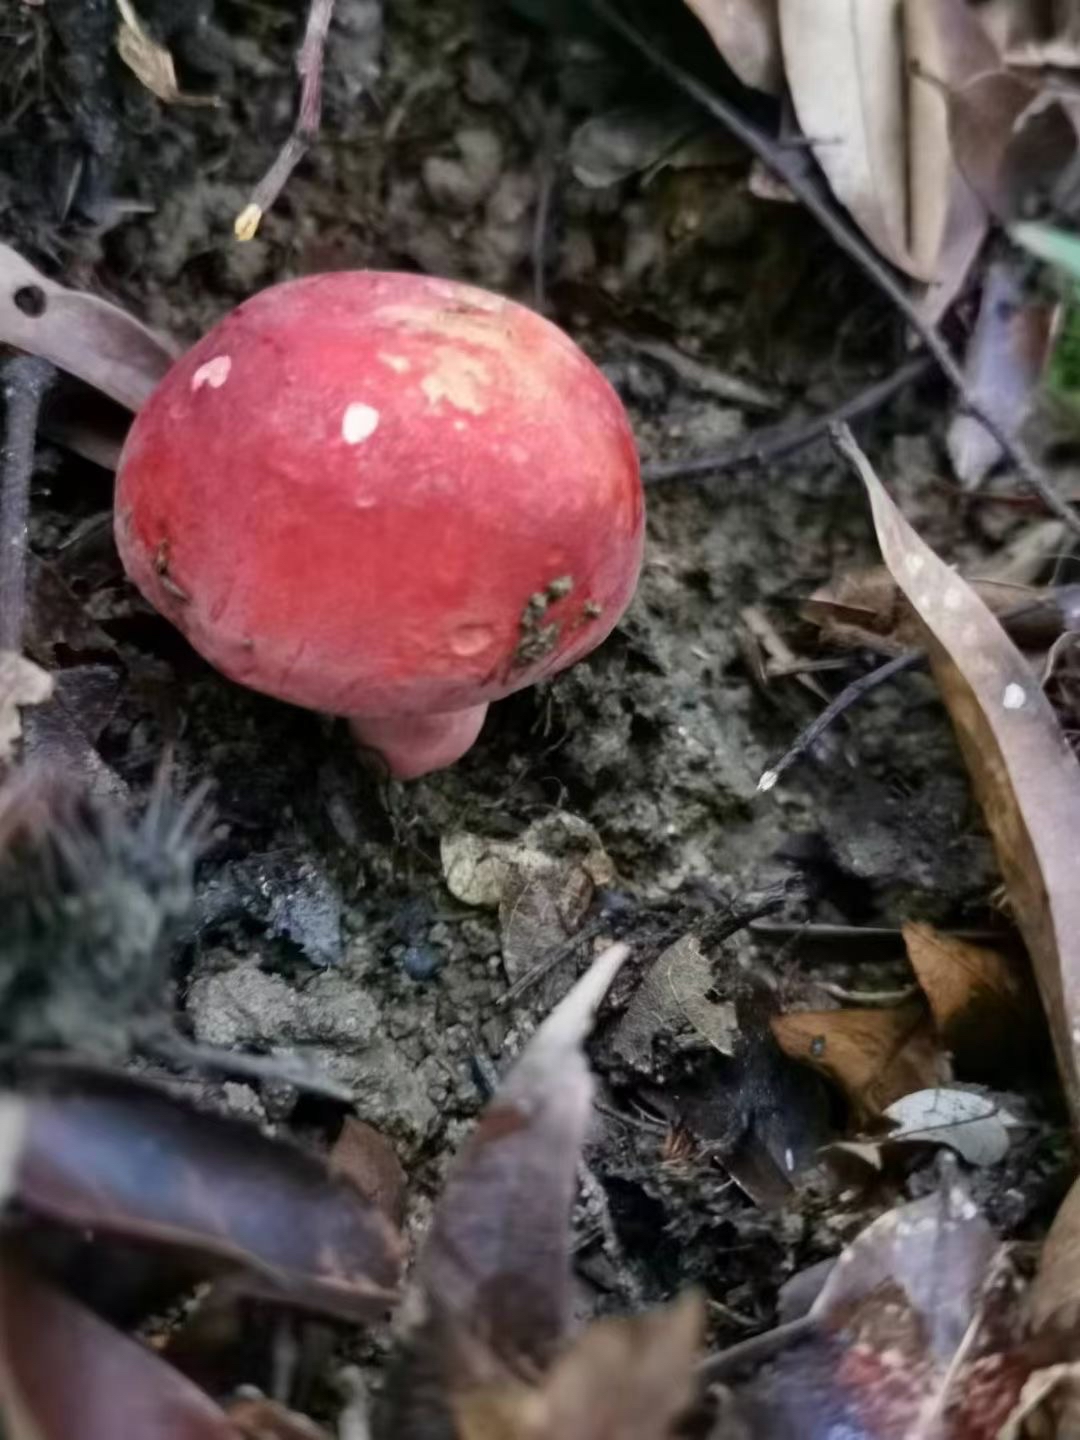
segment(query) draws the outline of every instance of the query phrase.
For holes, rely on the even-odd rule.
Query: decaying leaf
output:
[[[329,1157],[330,1170],[348,1179],[369,1202],[386,1214],[395,1225],[400,1225],[404,1217],[406,1177],[397,1155],[389,1141],[373,1127],[356,1117],[349,1116],[345,1120]]]
[[[65,1068],[51,1079],[53,1092],[29,1093],[20,1098],[23,1117],[22,1147],[15,1166],[13,1193],[28,1213],[75,1228],[178,1249],[213,1270],[239,1271],[245,1286],[283,1302],[355,1319],[383,1316],[394,1298],[400,1261],[400,1246],[389,1222],[346,1181],[334,1178],[316,1157],[267,1138],[251,1125],[192,1110],[157,1088],[114,1074]]]
[[[1050,356],[1056,305],[1026,294],[1014,262],[1002,260],[987,267],[978,319],[965,356],[965,376],[972,396],[986,414],[993,418],[1009,436],[1018,434],[1031,409],[1034,397]],[[965,489],[976,489],[1001,458],[1001,446],[974,415],[962,411],[953,417],[945,440],[956,477]]]
[[[884,1110],[884,1118],[896,1126],[887,1137],[889,1143],[930,1144],[949,1147],[971,1166],[986,1166],[996,1164],[1007,1154],[1009,1147],[1009,1125],[1015,1123],[1013,1117],[1003,1110],[993,1098],[979,1092],[946,1087],[937,1087],[907,1094]]]
[[[228,1405],[226,1412],[229,1421],[245,1440],[331,1440],[327,1432],[306,1417],[289,1410],[279,1403],[261,1396],[239,1398]]]
[[[723,1055],[733,1055],[740,1032],[733,1002],[710,997],[716,977],[697,937],[692,934],[680,938],[657,957],[645,974],[611,1036],[612,1048],[624,1061],[640,1073],[650,1073],[653,1065],[653,1041],[659,1035],[672,1035],[686,1024]]]
[[[441,856],[447,887],[462,903],[499,909],[504,964],[509,979],[517,980],[578,930],[598,885],[611,884],[616,872],[594,829],[578,816],[555,810],[532,823],[516,841],[490,839],[468,832],[452,832],[441,840]]]
[[[47,672],[21,655],[8,651],[0,651],[0,767],[10,761],[22,732],[20,707],[44,704],[53,693],[53,680]]]
[[[957,166],[949,140],[949,120],[946,92],[967,83],[978,74],[997,66],[997,54],[965,0],[903,0],[902,19],[908,78],[907,148],[910,248],[917,268],[933,277],[921,309],[936,320],[956,296],[986,234],[987,220],[985,209]]]
[[[1026,962],[939,932],[929,925],[907,924],[902,928],[908,957],[928,1001],[942,1042],[953,1055],[964,1076],[1010,1083],[1038,1050],[1045,1034],[1036,991]]]
[[[913,1091],[935,1087],[951,1078],[947,1059],[941,1049],[926,1005],[920,1000],[887,1009],[840,1009],[816,1012],[792,1012],[771,1019],[772,1034],[788,1056],[812,1066],[841,1089],[850,1104],[856,1122],[876,1119],[888,1105]]]
[[[574,177],[587,188],[604,188],[650,168],[675,151],[700,124],[698,116],[685,105],[651,106],[625,106],[589,118],[576,129],[570,140],[567,158]]]
[[[994,843],[1015,916],[1033,964],[1074,1124],[1080,1125],[1080,886],[1076,882],[1076,838],[1080,833],[1080,770],[1050,705],[1032,671],[993,615],[966,583],[922,541],[903,518],[848,431],[838,441],[867,486],[882,557],[921,617],[934,674],[951,718]]]
[[[694,1397],[696,1360],[704,1320],[703,1305],[692,1293],[669,1307],[637,1316],[596,1321],[560,1356],[545,1376],[535,1386],[513,1380],[457,1394],[453,1406],[460,1440],[663,1440]]]
[[[909,246],[904,77],[901,35],[896,0],[780,0],[779,11],[785,68],[798,120],[838,199],[884,256],[908,273],[924,279],[933,277],[920,271]]]
[[[117,306],[95,296],[69,290],[44,276],[8,246],[0,244],[0,341],[42,357],[105,394],[129,410],[137,411],[170,367],[178,352],[170,343]]]
[[[418,1324],[389,1392],[386,1431],[405,1440],[445,1431],[454,1395],[514,1379],[533,1379],[552,1362],[567,1332],[571,1287],[571,1209],[577,1190],[581,1151],[591,1113],[592,1082],[582,1047],[596,1010],[629,950],[618,944],[603,953],[537,1031],[480,1120],[455,1163],[435,1211],[416,1273]]]
[[[0,1264],[0,1415],[3,1432],[9,1440],[116,1440],[120,1436],[138,1434],[138,1440],[241,1440],[241,1435],[208,1396],[142,1345],[121,1334],[81,1305],[31,1277],[8,1256]]]
[[[783,80],[778,11],[778,0],[686,0],[708,31],[721,55],[740,80],[749,87],[774,94],[781,91]]]
[[[117,35],[117,49],[121,58],[148,90],[165,103],[198,106],[216,106],[220,104],[218,97],[197,95],[183,92],[179,87],[171,54],[147,33],[130,0],[115,0],[122,20]]]
[[[807,1317],[777,1335],[777,1350],[748,1377],[735,1379],[722,1440],[739,1435],[769,1436],[773,1440],[833,1440],[840,1433],[876,1440],[990,1440],[1013,1407],[1030,1367],[1022,1353],[1017,1276],[991,1231],[962,1186],[946,1182],[938,1192],[885,1213],[858,1236],[832,1268]],[[711,1377],[730,1374],[725,1354],[706,1363]]]
[[[1028,1295],[1028,1311],[1032,1332],[1038,1335],[1054,1330],[1073,1335],[1080,1317],[1080,1180],[1073,1183],[1058,1211],[1044,1243],[1037,1272]]]

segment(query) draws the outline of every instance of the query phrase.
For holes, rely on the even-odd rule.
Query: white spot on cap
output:
[[[191,383],[191,392],[196,392],[206,384],[215,389],[219,388],[225,384],[231,370],[231,357],[225,353],[214,357],[198,367],[192,376]]]
[[[1002,699],[1003,706],[1007,710],[1020,710],[1026,702],[1026,691],[1022,686],[1016,683],[1010,683],[1005,688]]]
[[[767,792],[773,789],[778,781],[779,775],[775,769],[768,769],[760,776],[757,786],[758,792]]]
[[[369,438],[377,429],[380,419],[380,414],[376,409],[362,402],[352,402],[346,407],[342,421],[341,434],[346,443],[352,445],[358,444]]]
[[[378,359],[396,373],[400,374],[407,373],[411,367],[411,363],[409,359],[403,356],[382,352],[378,352]]]
[[[905,560],[905,565],[908,573],[914,576],[919,574],[924,567],[926,562],[924,556],[916,552],[908,554]]]

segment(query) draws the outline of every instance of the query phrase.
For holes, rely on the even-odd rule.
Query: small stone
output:
[[[431,945],[421,943],[410,945],[406,948],[402,960],[402,965],[406,975],[415,982],[422,983],[432,980],[443,964],[443,956]]]

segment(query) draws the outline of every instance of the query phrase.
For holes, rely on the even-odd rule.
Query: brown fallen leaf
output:
[[[175,360],[178,350],[168,341],[117,306],[95,296],[69,290],[44,276],[9,247],[0,243],[0,342],[45,358],[64,371],[85,381],[129,410],[137,411]]]
[[[961,173],[990,213],[1006,222],[1029,213],[1040,197],[1051,197],[1076,151],[1076,132],[1066,104],[1042,91],[1037,81],[1014,71],[998,68],[976,74],[962,84],[946,89],[951,149]]]
[[[780,0],[779,13],[785,70],[798,120],[835,194],[884,257],[909,274],[928,280],[910,250],[909,233],[904,60],[896,0]]]
[[[848,430],[837,433],[837,444],[860,476],[868,492],[883,558],[922,620],[932,669],[952,721],[992,838],[1018,926],[1025,940],[1048,1019],[1057,1061],[1074,1124],[1080,1129],[1080,887],[1076,879],[1076,838],[1080,833],[1080,771],[1051,706],[1023,656],[973,590],[922,541],[902,517]]]
[[[230,1403],[226,1408],[227,1418],[245,1440],[329,1440],[328,1433],[308,1418],[287,1409],[277,1402],[262,1396],[244,1397]]]
[[[192,1110],[155,1086],[116,1074],[65,1066],[48,1077],[54,1092],[28,1093],[19,1098],[24,1128],[13,1188],[21,1207],[32,1215],[74,1228],[176,1249],[200,1261],[208,1270],[242,1272],[244,1287],[285,1303],[350,1318],[382,1317],[393,1301],[400,1263],[400,1244],[389,1222],[346,1181],[334,1178],[316,1157],[266,1137],[249,1124]]]
[[[116,42],[119,56],[149,91],[166,104],[216,107],[222,103],[217,97],[185,93],[179,87],[171,54],[165,47],[157,43],[145,30],[130,0],[116,0],[121,19]]]
[[[512,1377],[532,1378],[547,1368],[563,1342],[569,1320],[571,1285],[571,1210],[577,1190],[582,1148],[591,1114],[593,1085],[582,1047],[597,1008],[629,950],[617,944],[603,953],[538,1029],[489,1106],[455,1162],[438,1203],[415,1274],[417,1324],[388,1390],[383,1431],[406,1439],[428,1433],[428,1425],[445,1425],[452,1395]]]
[[[737,77],[747,86],[773,94],[779,93],[784,83],[779,31],[778,0],[686,0],[689,6],[702,22],[720,53]]]
[[[888,1009],[840,1009],[816,1012],[795,1012],[773,1017],[770,1023],[776,1040],[788,1056],[811,1066],[838,1087],[847,1098],[857,1125],[877,1119],[888,1105],[911,1092],[934,1087],[951,1079],[949,1064],[939,1044],[928,1009],[921,999]]]
[[[541,1381],[534,1385],[511,1379],[456,1394],[453,1404],[460,1440],[663,1440],[694,1398],[696,1361],[704,1320],[704,1306],[692,1293],[669,1307],[632,1317],[600,1320],[589,1326],[558,1359]]]
[[[124,1336],[80,1304],[30,1276],[7,1255],[0,1264],[0,1417],[6,1440],[116,1440],[137,1434],[139,1440],[241,1440],[241,1436],[210,1398],[144,1346]]]
[[[902,927],[908,958],[930,1006],[938,1032],[965,1077],[1012,1083],[1018,1071],[1039,1053],[1045,1032],[1037,994],[1026,962],[939,932],[927,925],[909,924]]]
[[[908,102],[907,129],[910,246],[916,265],[932,277],[919,308],[936,322],[956,297],[987,233],[987,212],[958,167],[949,140],[949,115],[944,91],[968,82],[978,73],[997,66],[997,54],[965,0],[903,0],[902,13],[905,54],[908,70],[907,95]]]
[[[1074,1182],[1060,1206],[1044,1242],[1036,1275],[1028,1294],[1027,1303],[1030,1326],[1033,1335],[1043,1335],[1052,1329],[1066,1334],[1075,1334],[1080,1315],[1080,1180]]]
[[[985,413],[993,418],[1007,435],[1017,435],[1029,414],[1050,355],[1057,305],[1026,294],[1018,263],[1014,258],[994,262],[986,271],[978,318],[966,352],[964,371],[970,392]],[[1000,444],[972,414],[958,410],[949,426],[945,440],[955,475],[964,489],[976,489],[1002,457]]]
[[[779,1440],[834,1440],[839,1433],[875,1440],[990,1440],[1014,1405],[1032,1365],[1023,1349],[1018,1275],[961,1184],[946,1181],[938,1192],[887,1212],[863,1231],[834,1264],[808,1314],[765,1336],[711,1358],[704,1367],[708,1380],[730,1380],[724,1423],[712,1440],[729,1440],[750,1435]],[[747,1347],[754,1346],[760,1358],[753,1368]]]
[[[356,1117],[348,1116],[329,1155],[330,1171],[349,1180],[366,1200],[386,1214],[396,1227],[400,1225],[404,1217],[406,1177],[397,1155],[389,1141],[373,1127]]]

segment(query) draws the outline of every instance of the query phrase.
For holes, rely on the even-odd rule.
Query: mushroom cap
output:
[[[339,714],[382,716],[450,711],[500,698],[574,663],[609,633],[633,595],[641,563],[644,517],[638,460],[626,414],[608,381],[563,331],[522,306],[471,286],[410,274],[351,272],[312,276],[267,289],[237,307],[174,365],[137,416],[123,450],[117,477],[116,535],[126,571],[150,602],[173,621],[203,656],[232,679],[295,704]]]

